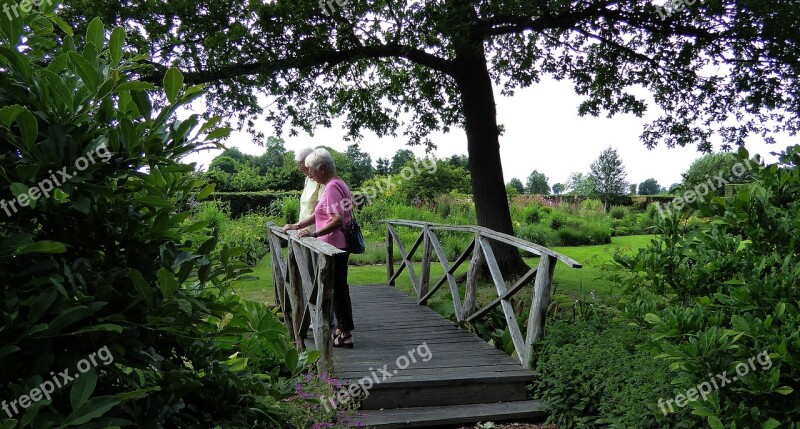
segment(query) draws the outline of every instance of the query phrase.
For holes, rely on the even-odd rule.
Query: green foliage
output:
[[[361,151],[358,144],[349,145],[345,154],[350,161],[351,169],[351,181],[347,183],[353,188],[359,188],[364,181],[374,176],[374,171],[372,164],[371,157],[366,152]]]
[[[550,187],[548,183],[548,178],[544,174],[535,170],[528,176],[525,190],[527,194],[542,195],[550,195]]]
[[[640,183],[638,187],[638,195],[654,195],[658,194],[661,190],[660,186],[656,179],[650,178]]]
[[[269,211],[272,206],[273,202],[286,198],[292,198],[299,199],[300,192],[296,191],[276,192],[266,191],[260,192],[218,192],[214,193],[214,199],[229,206],[231,217],[235,219],[247,213],[263,213]]]
[[[134,80],[147,68],[124,47],[125,32],[115,27],[108,40],[100,19],[91,20],[85,37],[76,42],[68,25],[54,16],[34,11],[17,19],[0,21],[0,98],[3,102],[0,111],[0,197],[4,204],[53,180],[50,171],[68,171],[71,178],[63,178],[52,191],[0,216],[0,275],[4,283],[0,329],[0,397],[8,399],[27,394],[57,371],[68,369],[75,375],[76,363],[107,346],[114,363],[98,367],[4,422],[3,428],[92,427],[280,427],[283,413],[279,403],[291,393],[294,379],[317,355],[296,353],[279,318],[263,306],[242,301],[228,294],[232,281],[250,270],[234,257],[242,250],[219,243],[216,237],[195,244],[186,240],[192,232],[207,226],[201,222],[185,223],[192,214],[182,209],[209,196],[214,189],[195,179],[192,165],[181,164],[180,159],[196,151],[219,147],[217,140],[230,132],[192,115],[182,121],[173,120],[176,110],[203,95],[203,87],[184,87],[182,75],[174,68],[166,72],[158,92],[150,83]],[[81,159],[89,154],[99,157],[83,169]],[[152,96],[160,97],[155,108]]]
[[[552,191],[554,195],[562,195],[566,189],[565,185],[561,183],[555,183],[552,187]]]
[[[299,221],[300,207],[300,202],[298,198],[293,196],[289,196],[274,200],[271,204],[270,211],[271,215],[280,216],[282,222],[285,224],[295,223]]]
[[[522,218],[525,224],[532,224],[539,223],[542,217],[539,205],[531,205],[526,207],[522,211]]]
[[[392,157],[390,166],[390,170],[391,174],[399,174],[401,169],[408,163],[416,160],[416,158],[412,151],[407,149],[398,149],[394,156]]]
[[[592,245],[607,244],[611,242],[611,230],[608,225],[596,222],[587,222],[559,229],[557,233],[561,245],[566,246]]]
[[[401,169],[401,173],[392,176],[392,181],[396,186],[395,191],[399,200],[408,203],[417,198],[423,201],[432,202],[437,195],[448,194],[454,191],[459,192],[470,192],[471,185],[469,172],[459,167],[455,167],[443,160],[423,160],[421,161],[408,163]]]
[[[666,363],[654,358],[648,350],[640,347],[647,337],[646,331],[626,324],[613,318],[611,314],[601,313],[584,320],[562,320],[548,321],[547,335],[535,348],[535,368],[540,377],[535,388],[535,396],[543,400],[549,413],[548,421],[564,428],[688,428],[694,426],[684,418],[688,412],[666,417],[658,410],[658,399],[672,397],[669,374]]]
[[[717,153],[710,153],[703,156],[694,161],[683,175],[684,179],[681,185],[682,190],[692,190],[697,186],[703,184],[707,185],[710,183],[717,189],[710,189],[707,198],[711,199],[715,196],[723,196],[725,192],[725,186],[718,181],[717,177],[721,175],[726,181],[733,184],[746,183],[752,181],[753,175],[749,168],[743,168],[749,165],[745,163],[733,153],[727,152],[719,152]],[[739,163],[743,164],[739,167],[733,168]]]
[[[755,182],[739,188],[736,195],[693,204],[700,220],[683,225],[676,214],[658,222],[660,237],[636,255],[615,257],[625,271],[615,280],[627,286],[631,295],[625,307],[628,317],[652,330],[652,346],[661,357],[667,359],[675,373],[675,389],[685,390],[708,380],[709,374],[735,374],[738,364],[760,357],[756,367],[733,383],[689,404],[693,412],[715,427],[775,427],[774,422],[797,422],[800,418],[800,313],[796,304],[800,301],[800,274],[797,241],[800,210],[800,146],[792,146],[779,155],[780,163],[764,167],[751,160]],[[748,153],[741,148],[739,158],[747,159]]]
[[[518,227],[515,235],[520,238],[546,247],[552,246],[560,244],[559,239],[555,232],[546,226],[537,224],[529,224]]]
[[[594,192],[604,203],[607,211],[611,204],[610,198],[617,196],[624,195],[628,184],[625,179],[627,175],[622,164],[622,161],[615,149],[609,147],[602,152],[596,161],[591,164],[589,176],[594,186]]]
[[[517,178],[512,178],[508,184],[511,188],[515,189],[516,193],[519,194],[523,194],[525,190],[525,188],[522,182]]]
[[[571,173],[565,186],[569,191],[569,195],[589,196],[593,196],[596,190],[593,177],[582,173],[575,172]]]
[[[627,215],[629,211],[626,207],[620,206],[612,206],[609,212],[609,216],[613,219],[621,220],[622,219]]]

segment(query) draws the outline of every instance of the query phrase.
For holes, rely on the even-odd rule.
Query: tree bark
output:
[[[464,112],[472,186],[478,225],[510,235],[514,234],[507,195],[504,182],[499,147],[499,137],[495,99],[487,64],[483,42],[477,40],[470,43],[461,43],[456,45],[456,73],[454,77],[460,91]],[[499,243],[493,243],[492,247],[500,267],[505,274],[517,275],[527,272],[528,268],[515,247]]]

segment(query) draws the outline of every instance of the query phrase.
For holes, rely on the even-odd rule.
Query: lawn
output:
[[[591,246],[557,247],[552,249],[567,256],[583,264],[583,268],[574,269],[560,263],[556,267],[554,279],[555,294],[565,300],[571,300],[588,297],[592,291],[598,299],[609,298],[615,295],[614,285],[607,284],[601,277],[599,266],[612,260],[612,256],[616,250],[635,250],[646,246],[654,236],[637,234],[636,236],[613,237],[611,244]],[[234,285],[235,290],[246,299],[270,304],[274,303],[272,283],[271,260],[268,254],[254,269],[253,275],[259,280],[240,282]],[[363,285],[386,284],[386,269],[384,264],[353,266],[349,268],[349,284],[354,285]],[[497,297],[492,285],[486,284],[479,289],[478,301],[482,303]],[[412,295],[413,291],[408,274],[404,273],[398,278],[397,287]],[[431,270],[431,283],[435,283],[444,273],[441,265],[434,263]],[[448,289],[442,288],[437,294],[436,302],[450,300]],[[538,258],[525,258],[526,262],[532,266],[538,263]],[[456,274],[461,275],[466,273],[467,268],[465,263]],[[419,275],[419,263],[413,264]],[[396,263],[396,269],[400,266]]]

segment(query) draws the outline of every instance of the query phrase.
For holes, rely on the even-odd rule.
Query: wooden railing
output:
[[[581,264],[568,257],[547,248],[484,227],[434,224],[416,221],[398,220],[387,220],[386,253],[387,284],[393,286],[404,269],[408,272],[420,305],[424,305],[446,282],[449,286],[457,321],[471,323],[497,306],[501,305],[520,364],[530,368],[533,344],[544,336],[546,312],[550,303],[552,281],[556,264],[559,260],[573,268],[582,268]],[[492,241],[511,245],[540,257],[538,266],[531,269],[516,281],[511,287],[507,287],[491,246]],[[450,264],[435,231],[451,231],[473,234],[473,239],[464,252]],[[527,332],[524,338],[519,328],[510,299],[533,279],[534,285],[530,314],[527,323]],[[488,269],[497,293],[497,299],[476,311],[478,278],[484,266]],[[408,251],[395,226],[409,227],[422,230]],[[467,259],[471,259],[465,282],[465,295],[462,303],[455,272]],[[431,268],[434,252],[445,274],[431,286]],[[421,245],[423,250],[419,277],[415,271],[412,257]],[[395,243],[400,254],[400,268],[395,272],[394,255]]]
[[[333,292],[334,256],[344,252],[329,244],[312,238],[297,238],[297,231],[282,232],[281,228],[270,222],[268,228],[273,271],[273,280],[276,304],[280,306],[287,326],[298,350],[305,351],[305,339],[307,330],[311,324],[316,348],[322,354],[317,364],[321,371],[333,372],[332,341],[330,330]],[[287,256],[284,260],[283,248],[287,247]]]

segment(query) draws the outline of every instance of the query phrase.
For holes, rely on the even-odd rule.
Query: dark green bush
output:
[[[77,45],[67,24],[36,10],[13,20],[0,19],[0,102],[0,199],[4,205],[46,188],[52,190],[0,215],[0,275],[3,285],[0,318],[0,397],[7,401],[26,395],[64,369],[75,375],[78,362],[106,349],[114,361],[93,369],[2,423],[3,428],[100,427],[183,428],[280,427],[285,408],[277,404],[292,393],[295,378],[314,354],[296,354],[278,317],[261,305],[244,302],[228,294],[233,280],[250,270],[232,257],[242,250],[220,245],[215,237],[199,243],[186,242],[191,233],[207,226],[202,222],[185,223],[192,213],[181,211],[193,201],[201,201],[212,192],[191,174],[193,167],[179,161],[195,151],[219,147],[216,141],[230,131],[200,121],[199,114],[175,122],[175,111],[203,94],[201,87],[186,88],[177,69],[166,71],[158,109],[151,104],[152,84],[134,80],[145,68],[124,46],[125,30],[114,28],[107,43],[103,24],[95,18]],[[69,174],[54,186],[50,172],[64,168]],[[89,164],[83,163],[90,154],[99,157]]]
[[[550,219],[550,228],[554,230],[558,230],[565,224],[565,220],[563,216],[554,213]]]
[[[611,243],[611,229],[606,225],[591,222],[583,224],[571,225],[567,228],[562,228],[557,231],[557,235],[561,245],[566,246],[592,245],[605,244]]]
[[[539,223],[542,217],[539,205],[526,206],[522,211],[522,215],[523,221],[527,224],[535,224]]]
[[[534,224],[530,224],[519,227],[515,235],[520,238],[546,247],[553,246],[558,244],[558,239],[555,232],[543,225]]]
[[[233,219],[248,213],[263,213],[268,212],[274,201],[287,197],[300,199],[300,191],[282,191],[278,192],[270,191],[263,191],[261,192],[217,192],[212,195],[215,200],[228,205],[230,210],[230,214]]]
[[[756,368],[733,383],[688,404],[695,414],[704,417],[712,428],[737,427],[796,427],[800,417],[800,290],[800,249],[797,238],[800,232],[800,146],[792,146],[779,156],[779,163],[765,167],[752,160],[754,182],[740,187],[734,196],[695,203],[690,207],[701,218],[685,225],[678,213],[657,222],[661,237],[633,256],[616,255],[615,259],[626,271],[615,281],[626,286],[632,296],[626,300],[625,312],[631,319],[652,329],[652,347],[675,368],[675,388],[685,390],[708,380],[710,374],[735,374],[739,365],[752,359],[769,360],[769,365]],[[742,148],[738,156],[744,161],[750,155]]]
[[[549,414],[548,421],[564,428],[685,428],[692,427],[690,418],[685,422],[688,411],[666,417],[659,410],[658,400],[673,397],[667,363],[654,358],[649,351],[639,347],[647,338],[646,331],[614,319],[609,314],[599,314],[586,320],[568,321],[563,320],[549,321],[545,338],[535,348],[535,367],[539,377],[536,383],[534,396],[543,399]]]
[[[622,219],[626,216],[629,211],[626,207],[618,206],[613,206],[609,211],[609,216],[613,219],[621,220]]]

